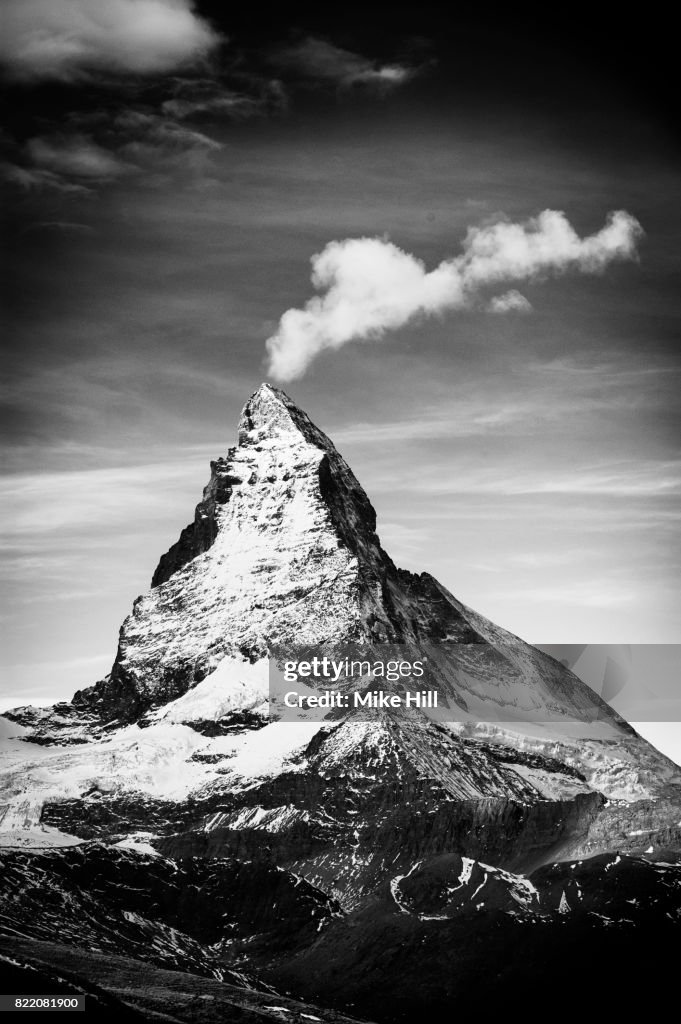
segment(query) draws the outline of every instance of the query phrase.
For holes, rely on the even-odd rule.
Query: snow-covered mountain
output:
[[[397,568],[378,542],[375,509],[334,445],[282,391],[262,384],[242,410],[237,446],[215,462],[193,521],[159,563],[150,586],[124,622],[112,671],[106,678],[52,709],[17,708],[0,720],[4,738],[0,766],[0,838],[11,880],[2,897],[12,933],[43,943],[29,894],[47,886],[59,894],[54,919],[72,944],[79,944],[234,981],[253,972],[324,1003],[324,989],[295,988],[296,980],[345,945],[349,928],[369,933],[386,914],[412,918],[419,932],[471,913],[512,916],[515,925],[566,919],[550,875],[542,876],[545,894],[526,876],[568,858],[594,857],[588,879],[564,897],[570,911],[584,899],[597,924],[614,876],[632,877],[631,857],[654,887],[661,914],[676,913],[681,843],[681,773],[562,665],[467,608],[427,573],[416,575]],[[358,644],[379,656],[393,643],[429,650],[429,671],[453,713],[444,721],[423,712],[380,712],[368,720],[351,713],[326,721],[279,722],[268,717],[268,654],[282,646]],[[202,907],[218,873],[225,896],[219,924],[202,930],[197,912],[172,916],[178,870]],[[73,878],[85,879],[88,926],[74,910]],[[284,956],[275,904],[286,909],[294,941]],[[155,879],[164,897],[138,904],[145,878]],[[243,912],[243,893],[262,905],[257,918]],[[349,1011],[329,981],[326,1002]],[[475,898],[482,887],[495,894],[491,905]],[[106,909],[104,925],[95,923],[98,900]],[[616,930],[624,919],[619,909],[607,919]],[[664,881],[654,863],[666,863]]]

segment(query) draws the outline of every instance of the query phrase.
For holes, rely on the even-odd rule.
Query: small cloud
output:
[[[261,107],[256,98],[235,93],[225,92],[224,93],[208,97],[192,99],[184,98],[174,98],[164,101],[161,108],[164,114],[179,120],[201,116],[213,116],[240,119],[251,117],[261,112]]]
[[[87,194],[126,175],[149,171],[166,176],[172,172],[199,174],[205,172],[210,154],[222,148],[221,144],[203,132],[164,116],[144,110],[127,109],[95,129],[97,137],[81,132],[35,137],[27,142],[21,154],[24,166],[7,162],[0,170],[0,175],[7,181],[25,190],[53,190],[77,194]],[[140,184],[144,184],[144,177],[140,176]]]
[[[280,113],[288,108],[288,98],[283,85],[279,80],[265,77],[260,74],[240,67],[229,70],[233,80],[229,86],[217,77],[176,77],[172,83],[171,95],[161,103],[160,111],[165,116],[181,121],[193,118],[200,120],[222,120],[226,119],[239,121],[258,116]]]
[[[192,0],[5,0],[4,27],[0,43],[0,61],[13,78],[28,80],[51,79],[70,81],[86,78],[96,71],[117,74],[161,74],[204,59],[221,41],[217,32],[195,12]]]
[[[534,280],[541,276],[575,270],[587,273],[598,273],[615,260],[635,259],[642,228],[636,219],[624,210],[610,214],[603,229],[581,239],[562,212],[547,210],[524,223],[500,222],[468,229],[460,255],[446,259],[429,272],[422,261],[384,238],[351,238],[331,242],[312,258],[312,284],[319,294],[310,298],[303,309],[290,309],[281,316],[277,332],[267,340],[268,370],[277,380],[286,381],[301,377],[315,357],[325,349],[337,349],[354,340],[375,340],[420,316],[435,316],[449,311],[476,308],[482,289],[506,280]],[[511,292],[500,298],[509,301]]]
[[[274,65],[308,80],[329,82],[341,90],[360,86],[370,87],[379,93],[387,93],[406,83],[417,73],[418,69],[398,64],[382,64],[313,36],[308,36],[299,43],[282,48],[271,55],[271,61]]]
[[[0,178],[9,184],[14,185],[26,192],[48,190],[70,194],[86,195],[91,192],[90,188],[84,185],[66,181],[58,175],[46,170],[24,167],[7,162],[0,165]]]
[[[81,179],[87,181],[106,181],[116,178],[132,169],[129,165],[122,161],[114,154],[83,135],[63,136],[40,137],[29,140],[26,147],[28,155],[33,165],[61,177]]]
[[[221,144],[203,132],[158,114],[135,111],[127,111],[115,119],[114,129],[123,139],[119,151],[121,156],[141,169],[165,177],[174,173],[203,176],[209,171],[211,155],[222,148]]]
[[[75,222],[59,221],[45,221],[31,223],[24,229],[24,233],[45,232],[55,232],[61,234],[86,235],[94,234],[94,229],[89,225]]]
[[[166,116],[181,121],[191,118],[206,120],[218,119],[241,120],[283,111],[287,105],[287,97],[280,81],[242,73],[240,87],[227,87],[218,80],[210,78],[176,78],[172,96],[161,103],[161,112]]]
[[[512,289],[499,296],[492,298],[487,307],[489,312],[501,314],[508,312],[513,312],[528,313],[532,311],[532,305],[519,291]]]
[[[154,147],[164,150],[178,151],[196,148],[210,150],[218,150],[222,148],[220,143],[204,133],[181,124],[171,119],[154,114],[137,111],[127,111],[117,117],[114,123],[114,129],[127,136],[130,141],[122,148],[123,153],[134,141],[143,143],[148,147]]]

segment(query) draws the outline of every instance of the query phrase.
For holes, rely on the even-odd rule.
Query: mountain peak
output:
[[[262,382],[252,394],[247,401],[244,407],[242,414],[248,409],[259,410],[275,409],[279,406],[294,406],[295,404],[283,390],[267,382]]]
[[[382,548],[376,532],[376,511],[356,478],[331,441],[283,391],[265,382],[250,396],[241,414],[238,446],[211,463],[211,474],[192,521],[159,561],[148,592],[137,599],[121,628],[117,655],[109,677],[77,697],[87,708],[96,705],[104,717],[130,721],[146,711],[180,696],[212,672],[224,657],[262,658],[269,649],[289,644],[412,642],[446,637],[472,643],[478,637],[460,610],[432,578],[398,570]]]
[[[292,410],[299,412],[289,397],[281,390],[265,382],[263,382],[250,397],[242,409],[238,429],[240,446],[250,444],[259,435],[274,435],[282,432],[289,433],[293,426]]]
[[[178,698],[209,677],[225,659],[253,662],[286,645],[371,644],[490,644],[490,637],[505,648],[516,641],[462,605],[427,573],[416,575],[397,568],[381,545],[376,532],[376,513],[355,475],[327,437],[283,391],[265,383],[254,392],[243,409],[239,429],[239,445],[211,463],[211,475],[190,523],[159,561],[149,591],[136,600],[120,631],[118,652],[109,677],[77,696],[80,708],[95,709],[103,721],[131,721]],[[545,677],[540,673],[525,688],[526,705],[532,712],[555,703],[555,685],[550,671]],[[564,695],[560,699],[571,715],[593,702],[585,697],[573,707]],[[452,699],[462,707],[459,683],[452,681]]]
[[[256,446],[267,441],[277,441],[289,445],[296,441],[296,434],[304,441],[324,451],[335,451],[334,446],[328,437],[314,425],[305,412],[298,407],[284,391],[264,381],[250,397],[243,408],[239,421],[238,434],[239,447]]]

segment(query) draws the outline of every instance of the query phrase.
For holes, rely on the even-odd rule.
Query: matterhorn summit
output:
[[[123,623],[111,673],[67,702],[45,709],[18,707],[1,718],[0,837],[7,882],[0,903],[19,953],[45,970],[96,971],[104,992],[118,991],[112,957],[146,965],[158,993],[167,969],[220,986],[215,1019],[239,1006],[250,1019],[341,1020],[340,1011],[391,1023],[406,998],[416,1016],[423,1010],[413,980],[423,972],[430,1007],[449,1007],[453,991],[464,1007],[474,994],[463,974],[454,984],[448,972],[465,946],[474,980],[488,935],[510,947],[527,945],[538,966],[546,955],[542,934],[599,945],[601,932],[672,920],[681,871],[681,772],[563,665],[468,608],[430,575],[399,570],[381,546],[372,502],[330,439],[279,389],[263,383],[242,409],[236,446],[214,462],[193,520],[159,561],[150,584]],[[424,651],[448,713],[437,721],[427,710],[360,716],[349,711],[321,720],[277,721],[270,713],[268,669],[272,653],[287,646],[322,647],[357,644],[377,657],[397,644]],[[47,917],[35,911],[45,890],[53,893]],[[381,949],[399,932],[399,948]]]
[[[226,657],[252,661],[266,656],[272,645],[290,642],[317,644],[346,640],[405,641],[442,638],[475,639],[476,634],[457,609],[449,603],[434,580],[398,571],[380,546],[376,531],[376,514],[366,494],[331,442],[281,390],[263,383],[243,408],[238,430],[239,445],[211,464],[211,476],[191,524],[185,528],[176,544],[161,558],[148,593],[138,599],[121,629],[119,650],[109,678],[92,690],[78,694],[77,701],[105,716],[129,721],[148,708],[175,698],[211,674]]]

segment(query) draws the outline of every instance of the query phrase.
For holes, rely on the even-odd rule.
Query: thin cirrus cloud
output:
[[[681,492],[681,459],[626,461],[619,460],[575,469],[557,467],[537,469],[529,467],[525,470],[514,469],[503,472],[482,467],[458,467],[455,475],[448,474],[435,464],[424,472],[420,485],[421,494],[439,495],[452,494],[487,495],[499,497],[520,497],[527,495],[597,496],[647,499],[679,496]],[[375,488],[375,491],[390,486],[389,474]]]
[[[35,167],[26,167],[13,164],[8,161],[3,161],[0,165],[0,179],[18,188],[24,192],[37,192],[52,191],[76,196],[90,193],[90,189],[80,181],[69,180],[51,171]]]
[[[153,481],[159,493],[167,497],[179,490],[196,464],[193,458],[171,462],[158,462],[137,466],[123,466],[38,474],[13,474],[0,481],[0,492],[6,512],[0,525],[0,548],[6,545],[11,549],[24,536],[36,537],[81,532],[88,526],[97,531],[129,526],[132,510],[141,509],[146,499],[140,484],[144,479]],[[38,514],[35,499],[38,493],[50,492],[52,512],[48,520]]]
[[[225,90],[221,93],[194,98],[174,97],[163,102],[161,109],[164,114],[182,121],[188,118],[200,116],[210,116],[225,117],[237,120],[242,120],[261,113],[263,105],[257,98]]]
[[[100,181],[113,179],[130,170],[129,166],[114,154],[100,146],[84,135],[75,135],[68,137],[59,136],[50,138],[37,137],[28,142],[27,149],[33,165],[50,173],[69,178]]]
[[[417,69],[396,63],[382,64],[313,36],[308,36],[298,43],[283,47],[271,54],[270,60],[273,65],[309,81],[330,83],[340,90],[356,87],[366,87],[381,93],[389,92],[408,82],[417,73]]]
[[[23,230],[23,234],[38,232],[44,232],[79,235],[90,235],[95,233],[93,227],[89,225],[77,222],[61,221],[39,221],[28,224]]]
[[[172,83],[171,90],[172,95],[161,103],[162,114],[180,121],[197,118],[203,121],[220,120],[240,121],[270,113],[278,113],[287,110],[288,98],[285,88],[279,80],[267,78],[254,73],[241,71],[238,87],[230,87],[218,79],[209,77],[176,77]]]
[[[204,59],[220,43],[220,37],[210,25],[196,14],[192,0],[5,0],[4,27],[0,49],[0,60],[12,77],[27,80],[49,79],[67,81],[81,80],[96,71],[117,74],[148,74],[163,73]]]
[[[100,186],[112,183],[125,175],[137,174],[142,171],[162,171],[166,176],[174,171],[204,171],[212,153],[221,149],[221,144],[205,134],[157,114],[128,110],[114,118],[109,125],[107,148],[90,135],[81,132],[68,135],[61,133],[29,139],[21,152],[24,166],[5,164],[0,168],[0,175],[27,191],[32,190],[89,193]]]
[[[418,317],[477,307],[482,290],[505,281],[527,280],[572,269],[587,273],[598,273],[614,260],[633,259],[642,230],[638,221],[626,211],[611,212],[602,230],[581,239],[562,212],[546,210],[524,223],[500,222],[467,230],[461,255],[445,260],[429,272],[422,261],[385,239],[364,237],[333,241],[312,258],[312,284],[321,294],[310,298],[303,309],[290,309],[281,316],[277,332],[267,340],[268,370],[277,381],[289,381],[301,377],[316,356],[326,349],[337,349],[354,340],[374,340]],[[518,310],[522,296],[508,292],[500,297],[501,311]]]

